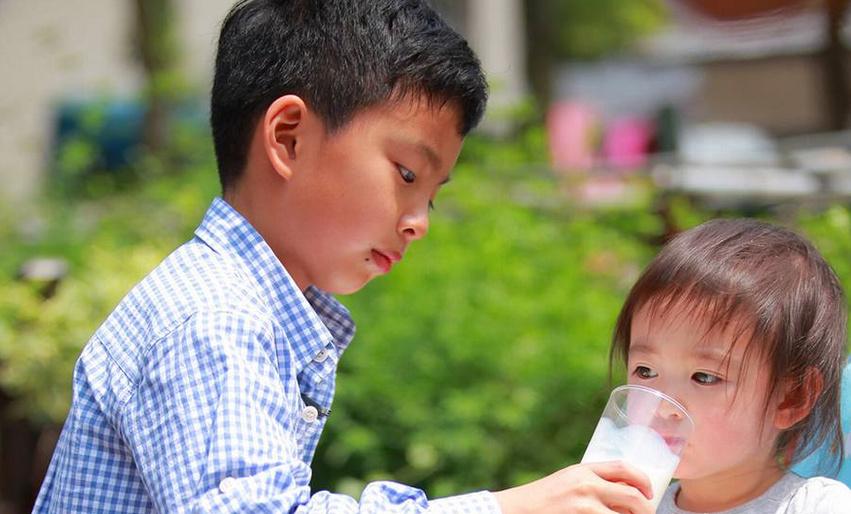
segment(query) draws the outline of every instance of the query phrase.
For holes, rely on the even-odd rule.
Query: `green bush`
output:
[[[316,459],[315,486],[356,493],[367,479],[388,478],[421,485],[435,495],[518,483],[578,461],[607,396],[608,348],[612,326],[625,293],[652,252],[643,237],[661,232],[661,225],[645,202],[639,207],[589,212],[569,205],[546,168],[527,165],[539,145],[533,137],[513,146],[474,142],[438,201],[429,236],[413,246],[406,258],[390,276],[373,282],[364,291],[345,299],[359,325],[358,335],[342,361],[335,408]]]
[[[0,246],[13,249],[0,260],[0,288],[4,293],[0,298],[0,387],[12,396],[14,414],[27,418],[37,425],[47,423],[61,423],[69,406],[73,365],[82,347],[97,327],[128,290],[181,242],[189,237],[215,192],[217,179],[208,162],[188,169],[182,175],[162,177],[147,184],[133,193],[123,192],[92,201],[69,205],[53,204],[44,210],[44,228],[40,235],[24,237],[9,227],[0,230]],[[69,272],[49,298],[44,299],[45,284],[20,280],[16,271],[28,260],[39,256],[60,257],[69,263]]]

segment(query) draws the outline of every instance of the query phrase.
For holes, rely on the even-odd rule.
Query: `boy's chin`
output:
[[[322,284],[316,284],[318,288],[328,293],[335,295],[348,295],[353,294],[359,291],[375,277],[371,276],[357,277],[340,277],[338,276],[331,279]]]

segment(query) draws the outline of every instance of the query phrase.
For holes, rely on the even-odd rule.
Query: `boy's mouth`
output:
[[[388,273],[392,267],[394,263],[401,259],[401,255],[397,252],[389,252],[385,253],[374,249],[371,252],[373,261],[383,273]]]

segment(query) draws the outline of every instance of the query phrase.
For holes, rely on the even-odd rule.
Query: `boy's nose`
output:
[[[408,242],[422,238],[427,234],[429,226],[429,219],[428,208],[420,209],[415,212],[409,214],[403,215],[400,221],[399,229],[406,241]]]

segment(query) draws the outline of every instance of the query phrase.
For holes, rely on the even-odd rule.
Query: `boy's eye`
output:
[[[715,375],[709,373],[701,372],[697,372],[692,375],[692,379],[696,382],[702,385],[712,385],[717,383],[721,381],[721,378]]]
[[[657,375],[654,371],[649,368],[645,366],[637,366],[634,371],[634,374],[640,378],[645,379],[655,378]]]
[[[399,173],[403,180],[407,183],[413,183],[416,179],[416,174],[410,170],[401,166],[397,166],[399,171]]]

